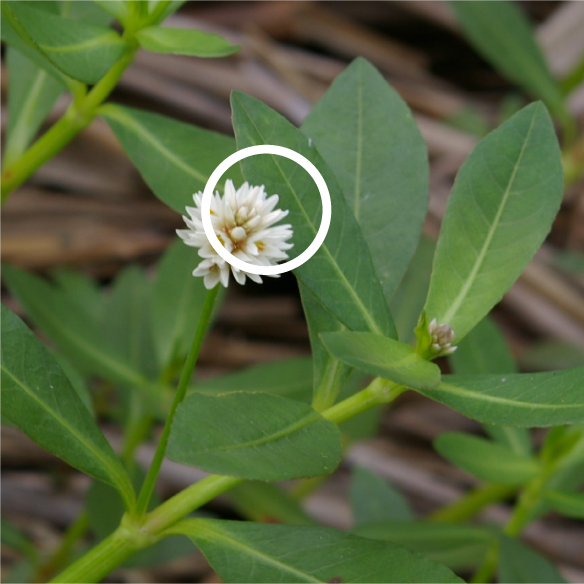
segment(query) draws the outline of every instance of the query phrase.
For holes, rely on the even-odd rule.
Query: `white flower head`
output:
[[[430,323],[428,328],[432,339],[432,349],[440,356],[444,356],[449,355],[455,352],[458,346],[452,346],[451,344],[454,338],[455,334],[451,327],[445,324],[438,324],[435,318]]]
[[[262,266],[270,266],[288,258],[287,250],[294,246],[286,241],[294,235],[290,224],[274,225],[288,214],[287,210],[275,209],[279,199],[278,195],[267,196],[263,186],[251,186],[246,182],[236,191],[231,180],[226,180],[224,197],[217,191],[211,199],[211,222],[218,239],[228,252],[245,262]],[[204,231],[201,216],[202,191],[192,195],[197,207],[186,207],[189,217],[183,217],[188,229],[177,230],[177,233],[187,245],[199,248],[198,255],[204,259],[193,272],[193,276],[203,276],[205,288],[210,289],[220,283],[228,287],[230,269],[238,284],[244,284],[246,276],[258,283],[262,282],[261,277],[238,269],[224,261],[210,244]]]

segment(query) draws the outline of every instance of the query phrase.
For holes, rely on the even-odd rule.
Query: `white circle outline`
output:
[[[306,158],[298,152],[285,147],[273,145],[257,145],[244,148],[227,157],[211,174],[205,186],[201,203],[201,218],[205,233],[212,247],[226,262],[242,271],[254,274],[267,276],[281,274],[299,267],[314,255],[324,241],[330,226],[331,218],[331,203],[330,194],[325,181],[318,169]],[[233,164],[256,154],[271,154],[281,156],[292,160],[304,168],[310,175],[316,184],[322,200],[322,220],[316,236],[308,248],[301,254],[295,258],[282,264],[270,266],[261,266],[244,262],[227,251],[221,244],[214,231],[211,220],[211,198],[216,185],[220,178]]]

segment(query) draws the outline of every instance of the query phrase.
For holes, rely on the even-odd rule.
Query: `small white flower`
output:
[[[454,338],[455,334],[451,327],[445,324],[437,324],[436,319],[433,319],[429,325],[429,332],[432,338],[432,347],[439,357],[449,355],[456,351],[457,346],[452,346],[451,344]]]
[[[294,234],[290,224],[274,225],[289,213],[275,208],[279,200],[278,194],[267,197],[263,186],[251,186],[246,182],[236,192],[232,180],[226,180],[224,197],[217,192],[211,199],[211,219],[214,230],[219,240],[228,252],[245,262],[264,266],[274,265],[288,258],[286,251],[294,246],[286,241]],[[246,276],[258,283],[263,282],[260,276],[242,271],[226,262],[218,255],[210,244],[204,231],[201,218],[202,191],[192,195],[197,207],[185,207],[190,217],[183,217],[188,229],[177,230],[177,234],[190,246],[199,248],[199,255],[204,259],[193,272],[193,276],[203,276],[205,288],[210,289],[220,283],[228,287],[230,269],[236,281],[244,285]]]

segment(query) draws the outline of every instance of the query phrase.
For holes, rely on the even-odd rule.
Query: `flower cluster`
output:
[[[219,240],[228,252],[245,262],[264,266],[273,265],[288,258],[286,251],[293,246],[286,241],[294,235],[290,224],[274,225],[287,215],[288,211],[275,209],[279,199],[278,195],[267,196],[263,186],[251,186],[246,182],[236,192],[232,180],[227,180],[223,198],[217,191],[211,200],[211,219],[214,230]],[[188,229],[177,230],[177,234],[190,246],[199,248],[199,256],[204,259],[193,272],[193,276],[203,276],[206,289],[210,289],[220,283],[227,287],[230,269],[236,281],[240,284],[244,284],[246,276],[258,283],[263,282],[260,276],[242,271],[224,261],[211,246],[204,231],[201,216],[202,192],[193,195],[196,207],[186,207],[189,217],[183,217]]]
[[[451,344],[455,336],[454,332],[450,326],[446,324],[437,324],[436,319],[433,319],[429,325],[429,330],[432,340],[432,347],[439,356],[445,356],[453,353],[457,348],[457,346],[452,346]]]

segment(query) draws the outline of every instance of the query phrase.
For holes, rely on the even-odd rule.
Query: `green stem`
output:
[[[11,165],[2,171],[1,202],[5,202],[11,192],[29,178],[38,168],[70,142],[79,132],[89,125],[95,116],[99,105],[104,101],[114,88],[126,69],[133,60],[137,50],[136,46],[130,46],[122,58],[118,60],[100,81],[95,85],[91,91],[75,100],[60,119]]]
[[[549,477],[547,473],[542,473],[527,485],[521,494],[510,518],[503,531],[510,537],[518,537],[524,528],[529,522],[532,516],[533,510],[540,500],[543,488]]]
[[[159,20],[161,19],[169,5],[171,4],[171,0],[160,0],[156,6],[148,17],[148,24],[153,25],[159,24]]]
[[[44,582],[54,573],[67,563],[74,546],[77,542],[86,532],[90,525],[89,516],[84,510],[78,517],[69,527],[62,539],[58,548],[45,564],[39,567],[35,581]]]
[[[584,79],[584,56],[582,56],[580,60],[561,82],[561,86],[565,96],[569,95],[569,94],[581,84]]]
[[[97,546],[55,578],[51,582],[95,582],[102,578],[138,551],[155,543],[167,529],[201,506],[244,481],[242,478],[217,475],[210,475],[172,497],[143,518],[137,520],[125,515],[119,528]],[[390,402],[403,392],[405,388],[379,378],[373,381],[367,388],[325,411],[322,415],[333,422],[339,423],[376,405]]]
[[[163,503],[146,516],[145,529],[152,533],[158,534],[166,529],[193,511],[244,481],[242,478],[219,475],[211,475],[187,488]]]
[[[527,484],[524,488],[516,504],[509,520],[503,530],[506,535],[513,538],[518,537],[529,522],[533,516],[533,511],[540,501],[542,492],[546,484],[556,467],[556,461],[552,461],[551,464],[544,466],[541,473]],[[493,544],[489,549],[482,564],[479,567],[471,580],[474,583],[484,583],[490,581],[498,565],[499,547]]]
[[[565,148],[562,154],[562,158],[564,173],[565,188],[567,189],[579,180],[584,176],[584,132],[579,137],[569,148]]]
[[[312,403],[312,407],[319,412],[323,411],[332,406],[337,398],[343,381],[345,376],[346,366],[336,359],[331,359],[328,363],[318,386],[314,391]]]
[[[439,522],[462,522],[468,520],[474,516],[487,506],[495,502],[509,498],[517,491],[517,487],[493,484],[487,484],[472,490],[456,501],[437,510],[428,517],[428,520]]]
[[[470,582],[474,584],[490,582],[492,579],[498,564],[499,552],[499,541],[495,540],[489,547],[486,553],[484,561],[471,578]]]
[[[138,551],[157,542],[157,538],[141,529],[139,526],[131,524],[126,516],[123,517],[121,525],[109,536],[92,549],[79,560],[75,562],[50,582],[66,582],[70,583],[89,582],[98,582]]]
[[[323,417],[337,424],[339,424],[376,405],[391,402],[407,389],[404,387],[382,378],[377,378],[372,381],[370,385],[364,389],[343,401],[336,404],[322,413]]]
[[[189,354],[185,363],[178,387],[153,459],[138,498],[136,512],[139,517],[146,512],[166,451],[172,425],[178,407],[185,397],[187,390],[211,317],[219,286],[208,291],[197,328],[195,333]]]

